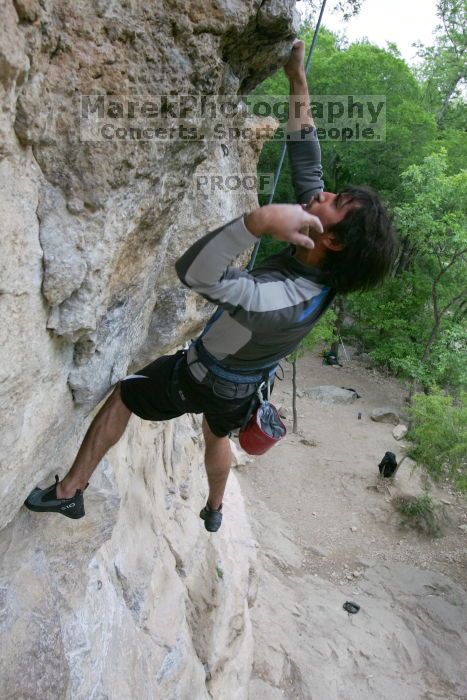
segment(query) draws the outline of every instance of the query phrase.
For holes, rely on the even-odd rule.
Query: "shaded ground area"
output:
[[[405,459],[392,486],[380,482],[377,466],[387,449],[403,457],[405,443],[392,438],[392,425],[370,421],[371,409],[389,405],[404,411],[404,387],[353,360],[343,368],[324,367],[316,353],[299,361],[299,386],[301,390],[324,384],[354,388],[362,397],[350,405],[328,405],[303,397],[299,399],[299,435],[292,435],[262,458],[236,469],[258,543],[260,563],[257,606],[253,609],[256,646],[255,672],[250,698],[273,700],[278,697],[324,700],[354,698],[466,698],[467,690],[465,671],[467,621],[465,527],[467,516],[466,503],[445,484],[433,489],[433,498],[443,508],[443,537],[432,539],[411,530],[402,530],[391,500],[397,493],[422,493],[421,474]],[[274,391],[275,404],[284,406],[291,427],[291,370],[286,364],[286,378]],[[354,600],[362,606],[358,614],[350,617],[341,607],[346,600]]]

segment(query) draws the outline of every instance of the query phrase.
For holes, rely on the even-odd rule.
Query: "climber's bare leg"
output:
[[[209,489],[209,493],[208,502],[211,508],[217,510],[221,506],[230,469],[232,458],[229,437],[224,437],[220,438],[213,434],[208,425],[206,420],[203,415],[203,431],[205,442],[205,466],[208,479]]]
[[[57,498],[72,498],[78,489],[84,490],[97,465],[111,447],[116,444],[124,432],[132,412],[124,405],[121,396],[119,384],[101,408],[93,420],[86,434],[73,464],[66,476],[57,486]]]

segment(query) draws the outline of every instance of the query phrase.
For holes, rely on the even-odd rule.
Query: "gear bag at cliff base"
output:
[[[286,428],[280,417],[277,409],[269,400],[270,387],[268,381],[268,400],[264,400],[261,389],[264,384],[259,388],[257,393],[260,404],[239,432],[239,441],[240,445],[248,454],[255,455],[259,455],[263,454],[286,435]]]

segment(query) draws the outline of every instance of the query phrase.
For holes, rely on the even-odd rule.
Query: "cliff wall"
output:
[[[0,572],[1,698],[227,698],[245,698],[252,657],[249,608],[254,598],[255,549],[234,475],[228,485],[225,524],[217,535],[208,535],[197,515],[207,493],[198,418],[186,417],[168,424],[145,424],[134,416],[123,439],[100,465],[86,494],[86,517],[76,522],[52,514],[36,515],[21,506],[31,488],[66,472],[96,408],[115,382],[157,355],[175,349],[196,333],[211,309],[177,282],[172,263],[194,239],[257,204],[254,191],[199,191],[197,174],[254,172],[261,141],[89,139],[83,131],[83,96],[109,95],[125,102],[164,95],[238,95],[249,91],[284,60],[294,29],[293,1],[210,0],[205,2],[118,0],[63,2],[56,0],[2,0],[0,34],[0,174],[2,251],[0,258],[0,400],[2,420],[0,454]],[[124,128],[132,126],[126,114]]]

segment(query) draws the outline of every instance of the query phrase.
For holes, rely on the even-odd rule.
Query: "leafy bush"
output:
[[[440,152],[425,158],[421,165],[412,165],[401,176],[400,205],[394,209],[402,241],[401,255],[393,276],[381,287],[367,294],[353,295],[348,299],[347,310],[356,321],[351,331],[375,361],[397,375],[422,384],[425,389],[433,385],[461,387],[467,383],[465,355],[467,340],[465,325],[466,294],[465,289],[467,238],[465,223],[467,200],[467,173],[446,175],[448,166],[445,153]]]
[[[447,470],[454,479],[458,487],[462,490],[467,491],[467,475],[466,466],[467,444],[467,393],[463,391],[458,399],[438,392],[429,395],[417,394],[413,397],[413,403],[410,410],[413,423],[407,436],[413,444],[408,454],[428,469],[433,478],[439,479]]]
[[[437,536],[441,534],[441,528],[439,524],[438,512],[439,508],[432,500],[430,494],[424,494],[423,496],[417,497],[397,497],[393,502],[396,509],[401,515],[401,525],[405,527],[411,527],[431,536]]]

